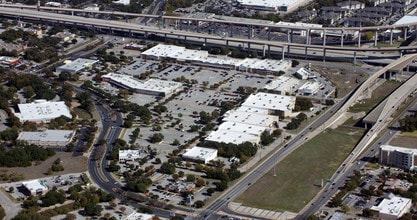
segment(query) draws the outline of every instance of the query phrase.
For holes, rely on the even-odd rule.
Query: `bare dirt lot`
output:
[[[417,132],[404,132],[399,135],[398,135],[388,144],[395,146],[399,146],[407,148],[416,148],[416,144]]]
[[[87,158],[83,156],[72,157],[72,153],[64,152],[58,152],[54,155],[41,163],[35,163],[30,167],[17,167],[13,168],[1,167],[0,169],[0,173],[4,173],[11,174],[22,175],[26,179],[34,179],[49,176],[45,174],[57,158],[61,158],[61,164],[64,168],[64,171],[57,172],[53,172],[50,176],[60,175],[70,173],[76,173],[83,172],[87,170]]]

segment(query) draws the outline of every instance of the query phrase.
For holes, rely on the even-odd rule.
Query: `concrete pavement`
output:
[[[5,194],[6,192],[2,190],[0,190],[0,203],[3,208],[4,208],[6,215],[6,216],[5,220],[9,220],[13,218],[13,217],[17,215],[21,208],[21,207],[20,203],[16,203],[9,199]],[[9,184],[1,184],[0,187],[6,190],[7,185],[11,185]]]
[[[243,215],[249,215],[258,217],[262,219],[270,219],[279,220],[294,219],[297,215],[297,213],[288,212],[286,211],[282,212],[278,212],[269,210],[261,209],[245,206],[244,207],[241,203],[231,202],[228,204],[228,208],[232,210],[237,213],[239,213]]]

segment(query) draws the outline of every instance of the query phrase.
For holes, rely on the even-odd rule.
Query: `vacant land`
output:
[[[0,168],[0,173],[14,174],[18,175],[22,175],[24,179],[34,179],[42,177],[49,176],[45,174],[52,165],[57,158],[60,158],[62,162],[60,163],[64,166],[64,171],[56,172],[52,173],[51,176],[60,175],[70,173],[76,173],[83,172],[87,170],[87,158],[83,156],[72,157],[72,153],[64,152],[58,152],[54,155],[41,163],[35,164],[30,167],[22,167],[8,168],[4,167]]]
[[[407,148],[416,148],[417,131],[413,131],[415,132],[403,132],[399,135],[394,136],[396,137],[388,144],[395,146],[399,146]]]
[[[375,107],[390,94],[402,84],[400,82],[392,81],[385,81],[383,84],[378,87],[373,91],[372,92],[372,98],[368,99],[363,99],[361,103],[358,103],[349,109],[349,112],[361,112],[363,111],[367,113],[373,109]]]
[[[363,131],[349,128],[339,128],[332,130],[329,129],[302,146],[276,165],[276,177],[273,176],[273,168],[236,200],[247,206],[262,208],[275,211],[285,211],[298,212],[317,194],[320,189],[322,179],[329,179],[363,135]]]
[[[313,70],[319,73],[323,76],[330,80],[335,86],[337,89],[338,93],[336,98],[340,98],[343,97],[359,85],[359,83],[364,81],[367,79],[368,75],[364,73],[357,71],[356,72],[354,68],[348,69],[341,69],[318,66],[313,66]]]

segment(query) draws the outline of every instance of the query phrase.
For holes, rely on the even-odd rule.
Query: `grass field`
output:
[[[91,117],[91,115],[89,113],[82,109],[78,108],[74,108],[73,110],[75,111],[79,118],[84,119],[90,119]]]
[[[285,211],[298,212],[320,191],[321,179],[328,180],[363,135],[363,131],[347,128],[339,128],[333,130],[328,129],[327,132],[321,134],[299,148],[287,157],[276,166],[276,177],[273,176],[273,169],[268,172],[258,181],[254,184],[235,201],[244,205],[276,211]]]
[[[387,81],[373,91],[372,92],[372,98],[370,99],[364,99],[362,103],[358,103],[349,109],[349,112],[359,112],[364,111],[368,113],[370,111],[379,103],[386,97],[396,89],[400,84],[399,82],[391,81]]]

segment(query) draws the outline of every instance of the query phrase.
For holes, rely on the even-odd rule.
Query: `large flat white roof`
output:
[[[320,28],[323,26],[320,24],[305,23],[301,22],[285,22],[281,21],[275,24],[278,25],[282,26],[297,27],[316,28]],[[275,0],[270,0],[273,1]]]
[[[21,113],[16,113],[16,116],[22,121],[48,121],[52,119],[57,118],[63,115],[64,117],[72,118],[69,108],[66,106],[64,101],[51,102],[44,100],[37,100],[32,103],[22,104],[18,104],[18,107]]]
[[[286,112],[290,111],[294,108],[296,97],[292,96],[278,95],[276,94],[264,93],[261,92],[256,94],[251,94],[242,105],[243,106],[259,108],[267,109],[272,110],[277,110]]]
[[[244,68],[261,70],[278,71],[287,69],[290,65],[291,60],[279,60],[265,59],[261,60],[261,59],[246,58],[242,60],[240,60],[234,65],[240,68]]]
[[[187,149],[183,156],[189,158],[202,160],[206,161],[208,159],[215,159],[213,158],[217,156],[217,149],[206,148],[200,147],[196,147],[196,146],[190,149]]]
[[[394,23],[394,25],[401,25],[411,23],[417,22],[417,16],[413,15],[406,15],[404,16]]]
[[[270,127],[254,125],[249,125],[245,123],[234,122],[230,121],[226,121],[219,125],[219,126],[217,130],[221,131],[222,130],[228,130],[233,131],[250,134],[259,135],[264,131]]]
[[[297,89],[300,91],[302,91],[306,93],[314,93],[318,91],[322,85],[320,82],[316,81],[312,82],[307,82],[302,85]]]
[[[148,91],[168,94],[171,93],[182,86],[182,83],[172,81],[168,81],[156,79],[150,79],[144,82],[140,81],[132,76],[121,74],[110,73],[103,76],[101,77],[106,78],[107,78],[115,82],[130,88],[132,89]]]
[[[243,5],[259,6],[272,8],[276,8],[280,6],[286,6],[289,8],[295,5],[302,0],[238,0],[239,3]]]
[[[141,54],[154,56],[161,57],[171,57],[177,53],[186,49],[183,47],[172,45],[167,45],[159,44],[155,46],[141,53]]]
[[[181,47],[172,45],[167,45],[159,44],[141,53],[147,56],[162,57],[166,57],[173,58],[179,60],[197,61],[203,63],[217,65],[224,65],[233,66],[240,69],[244,68],[271,71],[278,71],[287,69],[291,64],[290,60],[259,59],[253,58],[239,59],[226,56],[219,56],[209,55],[207,51],[202,51],[186,49],[185,47]]]
[[[406,148],[397,146],[387,145],[381,145],[380,148],[381,149],[385,151],[396,151],[409,154],[417,154],[417,149],[413,148]]]
[[[124,220],[149,220],[153,219],[154,215],[142,213],[134,212],[124,218]]]
[[[411,205],[411,199],[402,197],[394,196],[390,197],[392,198],[386,198],[382,200],[378,206],[372,206],[371,209],[374,210],[378,211],[381,213],[391,215],[398,216],[402,213],[404,209],[409,208],[407,207]]]
[[[73,61],[69,61],[65,64],[57,68],[57,71],[65,71],[76,72],[80,71],[85,68],[87,68],[94,64],[98,62],[98,60],[89,59],[81,58],[77,58],[77,59]]]
[[[291,92],[296,90],[296,87],[300,82],[301,81],[293,77],[283,76],[279,76],[279,77],[268,84],[264,87],[265,89],[278,91],[285,92]]]
[[[252,125],[255,127],[259,126],[264,128],[268,127],[275,121],[279,121],[279,117],[277,116],[269,115],[261,113],[247,112],[242,111],[238,110],[231,110],[225,113],[223,121],[228,122],[235,122],[243,124],[247,127]]]
[[[130,160],[132,161],[140,158],[145,156],[145,154],[141,154],[141,151],[139,150],[119,150],[119,160]]]
[[[71,141],[72,138],[75,131],[71,130],[44,130],[46,131],[38,132],[26,132],[24,131],[19,133],[17,140],[24,141],[30,141],[51,142],[67,142]]]
[[[39,190],[46,191],[44,190],[48,190],[49,189],[45,186],[41,184],[40,180],[32,180],[28,181],[22,182],[22,186],[23,185],[31,192],[35,192]]]
[[[235,131],[227,130],[215,130],[217,131],[212,131],[205,140],[207,141],[222,142],[227,143],[240,144],[245,142],[258,143],[260,140],[260,136],[257,135],[244,133]]]

